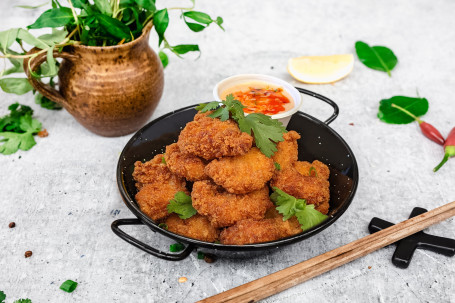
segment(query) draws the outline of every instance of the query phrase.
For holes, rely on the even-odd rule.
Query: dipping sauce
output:
[[[294,105],[289,94],[280,87],[274,87],[265,83],[258,82],[256,83],[250,82],[230,88],[222,93],[222,97],[225,97],[230,94],[233,94],[234,98],[239,101],[245,106],[244,111],[246,113],[262,113],[268,115],[273,115],[284,112],[293,108]]]

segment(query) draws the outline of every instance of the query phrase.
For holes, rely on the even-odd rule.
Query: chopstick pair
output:
[[[338,248],[277,272],[200,301],[201,303],[222,302],[245,302],[252,303],[287,289],[354,260],[409,236],[422,230],[434,224],[455,216],[455,201],[449,203],[425,213],[394,225],[390,227],[347,244]]]

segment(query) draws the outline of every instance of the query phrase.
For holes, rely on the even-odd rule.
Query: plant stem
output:
[[[416,116],[407,110],[402,107],[397,105],[393,103],[391,103],[391,106],[398,109],[408,115],[415,119],[419,124],[423,121]]]

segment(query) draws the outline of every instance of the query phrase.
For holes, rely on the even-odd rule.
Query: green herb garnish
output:
[[[192,206],[192,201],[190,196],[181,191],[180,191],[175,194],[174,199],[170,201],[170,202],[167,206],[168,213],[174,213],[178,214],[181,219],[187,219],[191,217],[197,213],[196,209]]]
[[[202,252],[198,252],[197,257],[199,260],[204,259],[205,254]]]
[[[163,229],[168,230],[168,228],[167,224],[163,223],[161,223],[157,226]]]
[[[397,65],[398,60],[393,51],[386,47],[382,46],[374,46],[372,47],[365,43],[361,41],[357,41],[355,45],[356,52],[359,59],[364,65],[372,69],[386,72],[391,77],[391,71]]]
[[[205,104],[201,104],[195,108],[203,113],[208,111],[215,110],[208,116],[212,118],[220,118],[221,121],[225,121],[232,117],[238,124],[241,131],[249,134],[254,137],[256,146],[260,149],[263,154],[270,158],[277,150],[276,143],[284,140],[283,134],[287,131],[281,122],[261,113],[252,113],[247,116],[246,117],[243,111],[244,106],[231,94],[226,96],[226,100],[222,101],[220,107],[220,103],[215,101]]]
[[[19,299],[17,300],[16,300],[12,303],[31,303],[33,302],[29,299]],[[5,303],[6,298],[6,294],[2,291],[0,291],[0,303]]]
[[[317,171],[312,165],[309,169],[309,176],[312,176],[313,171],[314,173],[314,174],[317,178]]]
[[[76,288],[78,284],[77,282],[71,280],[67,280],[61,284],[60,289],[64,291],[69,293],[73,292]]]
[[[307,204],[305,199],[298,199],[275,187],[273,188],[274,192],[270,197],[273,202],[275,202],[277,211],[283,215],[283,221],[287,220],[293,216],[296,216],[300,224],[303,231],[307,230],[325,221],[329,217],[316,210],[312,204]]]
[[[32,303],[32,302],[31,300],[27,298],[28,299],[19,299],[14,301],[13,303]]]
[[[3,291],[0,291],[0,303],[5,303],[6,295]]]
[[[166,165],[166,161],[164,156],[162,156],[161,161],[161,163]]]
[[[429,108],[429,104],[427,99],[418,97],[418,98],[409,97],[401,96],[395,96],[389,99],[384,99],[380,101],[379,111],[377,115],[380,120],[387,123],[394,124],[407,124],[415,121],[415,118],[412,116],[418,117],[423,115],[427,112]],[[404,112],[403,109],[412,114],[410,115]]]
[[[185,247],[183,244],[179,243],[173,243],[175,244],[171,244],[169,248],[170,252],[178,252],[182,251]]]
[[[29,107],[16,103],[9,106],[10,114],[0,118],[0,143],[4,143],[0,147],[0,153],[7,155],[12,154],[18,151],[18,149],[25,150],[29,150],[36,144],[33,135],[41,131],[41,123],[37,120],[32,118],[33,110]]]
[[[274,163],[275,169],[279,171],[281,170],[281,167],[279,163],[275,162]]]

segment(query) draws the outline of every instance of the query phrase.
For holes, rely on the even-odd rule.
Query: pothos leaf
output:
[[[15,42],[19,32],[19,28],[14,28],[5,31],[1,31],[0,34],[0,48],[2,49],[3,53],[6,53],[6,50]]]
[[[36,29],[48,27],[53,27],[51,28],[64,26],[74,20],[73,14],[71,9],[67,7],[61,7],[59,8],[54,8],[46,11],[31,25],[27,27],[30,29]]]
[[[154,16],[153,22],[154,26],[159,38],[159,45],[161,45],[161,44],[164,39],[164,34],[168,26],[169,22],[169,18],[167,9],[163,9],[158,11],[157,11]]]
[[[355,45],[357,55],[360,61],[366,66],[372,69],[387,72],[390,77],[391,75],[390,71],[397,65],[398,60],[393,51],[386,47],[382,46],[374,46],[372,47],[365,43],[361,41],[357,41]]]
[[[4,79],[0,79],[0,86],[4,92],[9,93],[13,93],[18,95],[22,95],[34,89],[26,78],[2,78]]]
[[[168,56],[162,51],[159,52],[159,57],[162,63],[164,69],[168,64],[169,62]]]
[[[63,41],[68,34],[67,30],[63,29],[64,30],[58,30],[54,28],[52,30],[52,34],[45,34],[41,36],[40,36],[37,38],[44,42],[50,46],[52,46]]]
[[[95,5],[101,13],[105,15],[112,16],[112,10],[110,2],[107,0],[94,0]]]
[[[156,8],[155,5],[155,1],[149,0],[135,0],[139,7],[143,8],[151,12],[155,12]]]
[[[185,44],[187,45],[177,45],[172,47],[171,50],[177,54],[183,54],[187,53],[191,51],[200,51],[199,46],[197,45],[191,45]]]
[[[401,96],[395,96],[389,99],[384,99],[380,101],[379,110],[377,115],[380,120],[387,123],[394,124],[407,124],[413,122],[415,119],[401,110],[397,108],[393,107],[393,104],[397,105],[417,117],[424,115],[428,111],[429,105],[428,100],[424,98],[417,98]]]
[[[130,39],[131,37],[129,28],[124,24],[120,21],[116,19],[103,14],[96,14],[96,18],[101,26],[106,32],[115,37],[119,39]]]

